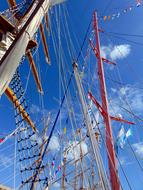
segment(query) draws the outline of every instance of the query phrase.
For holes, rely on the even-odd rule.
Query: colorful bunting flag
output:
[[[132,137],[132,130],[130,129],[129,128],[126,134],[126,138],[130,137],[131,135]]]
[[[122,126],[118,134],[117,139],[117,143],[120,148],[124,148],[126,137],[124,127]]]
[[[135,5],[131,5],[121,10],[120,12],[109,15],[105,15],[100,19],[103,19],[105,21],[110,20],[114,20],[115,18],[119,18],[121,14],[122,14],[126,13],[130,11],[134,8],[139,7],[143,5],[143,0],[136,0],[135,3]]]
[[[117,139],[115,143],[115,150],[117,154],[118,152],[118,147],[122,148],[123,149],[125,145],[127,140],[132,134],[132,133],[131,129],[127,129],[129,130],[125,133],[124,127],[122,126],[118,134]]]
[[[104,16],[103,18],[105,22],[107,18],[107,17],[108,16]]]
[[[59,172],[61,170],[61,166],[59,164],[58,169]]]
[[[0,143],[2,143],[3,142],[5,138],[0,138]]]
[[[0,138],[0,144],[3,144],[5,142],[11,137],[17,134],[17,130],[18,131],[20,127],[16,129],[13,131],[13,132],[6,136],[2,138]]]
[[[53,160],[51,164],[52,166],[54,169],[55,164]]]
[[[111,16],[108,16],[108,20],[110,20]]]
[[[67,130],[65,126],[64,128],[64,133],[65,135]]]

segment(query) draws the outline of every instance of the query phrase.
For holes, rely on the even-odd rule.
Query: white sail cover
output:
[[[48,11],[48,8],[58,3],[60,3],[64,1],[62,0],[45,0],[42,6],[34,17],[31,21],[26,30],[21,36],[8,55],[2,63],[0,67],[0,96],[3,94],[10,82],[20,62],[22,57],[25,53],[26,48],[30,39],[32,39],[32,38],[37,30],[38,30],[40,23],[41,23],[45,13]],[[29,17],[37,5],[39,1],[36,1],[31,10],[29,14]]]

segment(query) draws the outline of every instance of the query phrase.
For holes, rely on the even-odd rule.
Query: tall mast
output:
[[[91,142],[91,144],[93,151],[96,162],[98,172],[100,181],[101,181],[101,185],[103,190],[109,190],[110,188],[108,184],[108,181],[105,170],[104,169],[100,153],[97,141],[96,140],[94,137],[93,126],[91,124],[88,112],[88,110],[85,97],[79,73],[78,72],[77,65],[75,62],[73,65],[75,78],[77,86],[80,99],[82,107],[82,109],[86,125],[87,129],[88,133],[89,131],[89,135]]]
[[[108,161],[109,165],[110,177],[111,182],[112,190],[120,190],[120,184],[118,176],[116,159],[114,150],[113,139],[111,124],[111,122],[109,114],[109,109],[108,104],[106,87],[104,73],[103,65],[100,48],[100,42],[98,24],[97,14],[98,13],[94,12],[93,17],[93,25],[95,34],[96,42],[96,48],[97,54],[96,54],[98,61],[97,60],[98,66],[98,72],[100,84],[101,97],[102,101],[102,106],[106,113],[106,114],[104,117],[104,121],[106,129],[106,140],[108,155]]]

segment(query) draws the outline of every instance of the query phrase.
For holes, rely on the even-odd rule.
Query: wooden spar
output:
[[[84,172],[77,173],[77,175],[72,178],[71,181],[75,179],[75,178],[79,178],[81,175],[81,173],[85,173],[90,170],[90,167],[86,168],[82,171]],[[80,188],[80,190],[83,189],[84,190],[84,188]]]
[[[66,172],[66,155],[63,160],[63,172],[61,180],[62,178],[62,190],[66,190],[65,186],[65,182]]]
[[[7,0],[9,5],[11,8],[16,6],[16,1],[14,0]]]
[[[94,171],[94,165],[92,161],[91,163],[91,175],[92,185],[92,189],[95,189],[95,183],[94,185],[95,181],[95,177],[93,176],[95,176]]]
[[[82,142],[85,142],[83,141],[81,142],[80,143],[80,163],[82,172],[81,173],[81,188],[84,188],[84,184],[85,182],[83,181],[87,180],[88,176],[86,179],[84,172],[83,174],[83,168],[85,168],[86,163],[85,163],[83,151],[82,144]],[[79,131],[78,134],[81,141],[83,138],[82,134],[81,129],[77,130]]]
[[[69,172],[66,174],[66,177],[69,176],[75,172],[75,170],[73,170]],[[53,184],[61,180],[63,178],[61,177],[57,179],[51,184]],[[83,155],[85,156],[89,153],[91,152],[89,152]],[[69,165],[70,162],[66,162],[66,166],[67,164],[68,163]],[[77,162],[81,159],[79,159],[74,162]],[[89,161],[95,161],[95,159],[91,160]],[[75,190],[75,185],[74,188]],[[74,176],[76,176],[75,174]],[[76,189],[78,189],[77,187]]]
[[[82,181],[81,188],[84,189],[84,185],[87,184],[89,184],[89,188],[90,186],[90,181],[87,174],[83,172],[84,168],[86,168],[87,164],[86,160],[84,159],[85,157],[83,151],[82,142],[86,142],[85,141],[85,139],[82,141],[83,137],[81,129],[77,130],[79,131],[78,135],[79,133],[79,138],[81,142],[80,143],[80,154],[81,152],[80,157],[81,161],[80,161],[82,173],[81,171],[81,181],[82,179],[81,183]]]
[[[31,52],[30,51],[29,49],[27,52],[28,53],[26,53],[31,67],[35,81],[39,92],[42,93],[43,93],[42,86],[39,78],[38,71],[37,71],[35,63]]]
[[[31,119],[30,118],[28,114],[24,109],[20,103],[17,98],[14,94],[12,90],[8,87],[5,92],[6,95],[13,104],[18,108],[20,113],[21,113],[22,116],[25,120],[32,128],[34,131],[37,131],[35,126]]]
[[[114,148],[114,144],[112,132],[111,121],[109,113],[108,101],[107,96],[106,86],[104,72],[103,64],[101,55],[100,44],[99,30],[98,25],[98,21],[97,14],[98,13],[94,12],[93,17],[93,26],[95,35],[96,43],[96,47],[98,54],[98,58],[97,56],[98,62],[97,60],[98,68],[98,72],[100,84],[101,97],[102,101],[102,108],[105,110],[106,114],[104,117],[104,121],[106,129],[106,142],[108,153],[108,160],[109,166],[110,178],[112,190],[120,190],[121,188],[119,178],[118,176],[117,163]]]
[[[78,161],[76,159],[75,164],[75,176],[77,176],[77,171]],[[75,177],[74,186],[75,189],[77,189],[77,184],[78,186],[77,181],[77,177]]]
[[[41,38],[43,43],[42,42],[43,46],[45,55],[47,59],[48,64],[50,64],[50,58],[49,54],[48,47],[46,40],[45,32],[44,31],[44,27],[42,23],[41,23],[39,27],[40,31]]]
[[[81,188],[85,187],[84,186],[84,180],[83,169],[82,171],[83,167],[82,169],[83,161],[83,156],[81,142],[80,144],[80,162],[81,172],[82,170],[81,175]]]
[[[44,19],[45,17],[46,29],[49,34],[49,19],[48,14],[45,14]]]
[[[9,47],[6,52],[3,56],[0,61],[0,66],[5,63],[5,65],[1,71],[1,72],[5,74],[6,72],[6,75],[9,71],[10,73],[9,77],[6,78],[1,81],[2,85],[0,87],[0,94],[2,95],[10,82],[15,71],[19,64],[20,59],[21,59],[23,55],[22,51],[20,54],[20,51],[17,57],[18,57],[15,62],[10,58],[13,58],[15,54],[11,52],[16,52],[17,50],[16,45],[20,45],[20,42],[22,35],[25,40],[25,44],[24,46],[23,44],[23,48],[25,48],[25,45],[28,44],[27,42],[28,40],[28,32],[30,31],[30,27],[32,27],[32,21],[35,17],[36,18],[37,13],[42,13],[38,15],[40,16],[39,17],[37,21],[39,21],[37,24],[35,28],[35,30],[31,31],[31,35],[36,32],[38,25],[39,27],[39,22],[43,19],[44,13],[41,11],[43,3],[45,7],[45,12],[47,12],[50,5],[50,1],[41,0],[37,2],[38,1],[34,0],[32,1],[34,2],[36,7],[32,10],[31,9],[31,13],[26,21],[19,32],[16,36],[14,41],[13,42]],[[9,63],[15,63],[13,64],[12,65],[13,69],[11,71],[10,69],[11,68],[7,66],[12,64]],[[27,34],[27,35],[24,35],[24,33]],[[10,68],[8,69],[5,68]],[[45,1],[45,5],[44,3]]]

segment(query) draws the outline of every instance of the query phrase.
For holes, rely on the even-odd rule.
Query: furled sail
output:
[[[40,8],[38,8],[36,13],[29,23],[28,24],[28,25],[24,31],[17,39],[18,40],[11,41],[8,43],[7,43],[5,51],[0,54],[2,54],[1,59],[2,57],[0,64],[0,96],[3,94],[10,82],[20,62],[22,57],[25,53],[29,40],[31,40],[38,29],[46,12],[48,11],[48,8],[54,5],[63,2],[60,0],[45,0]],[[28,16],[27,17],[28,19],[23,23],[23,27],[24,27],[26,23],[35,10],[38,6],[39,5],[39,1],[35,1]],[[8,54],[7,53],[7,50],[9,46]],[[6,54],[7,54],[6,56],[3,55]]]

